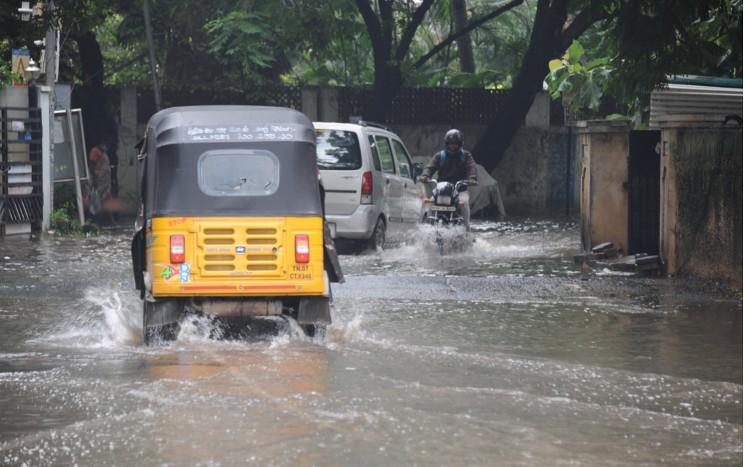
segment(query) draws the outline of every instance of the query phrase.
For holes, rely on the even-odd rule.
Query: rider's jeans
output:
[[[463,203],[463,208],[460,209],[462,215],[464,220],[465,227],[468,229],[470,225],[470,204],[469,195],[468,191],[462,191],[458,196],[458,200]]]

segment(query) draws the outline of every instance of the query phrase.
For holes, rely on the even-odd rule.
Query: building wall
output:
[[[742,169],[742,147],[743,135],[741,129],[707,128],[662,128],[663,149],[661,173],[661,212],[660,233],[661,249],[667,272],[671,274],[694,275],[700,277],[727,281],[737,286],[742,287]]]

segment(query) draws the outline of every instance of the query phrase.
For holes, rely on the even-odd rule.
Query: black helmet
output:
[[[464,140],[463,134],[460,130],[456,129],[449,129],[444,137],[444,141],[446,145],[452,143],[458,144],[459,148],[463,146]]]

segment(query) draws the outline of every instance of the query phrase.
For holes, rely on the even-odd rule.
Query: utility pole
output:
[[[157,71],[153,41],[149,5],[149,0],[144,0],[143,4],[146,36],[149,52],[149,58],[153,83],[153,89],[156,107],[156,111],[161,110],[161,100],[160,89],[157,76]]]

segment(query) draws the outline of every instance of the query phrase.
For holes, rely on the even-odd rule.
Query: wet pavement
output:
[[[207,319],[188,319],[175,344],[146,348],[140,341],[141,304],[132,286],[128,233],[113,230],[93,238],[0,239],[0,465],[231,465],[251,463],[281,465],[404,465],[742,465],[742,298],[708,283],[677,279],[646,278],[608,271],[581,272],[571,259],[579,250],[577,225],[565,221],[528,221],[474,225],[476,242],[463,254],[440,257],[423,229],[411,244],[369,254],[341,256],[347,283],[334,286],[334,322],[324,340],[305,338],[293,323],[276,322],[276,333],[239,339],[209,339],[216,326]]]

